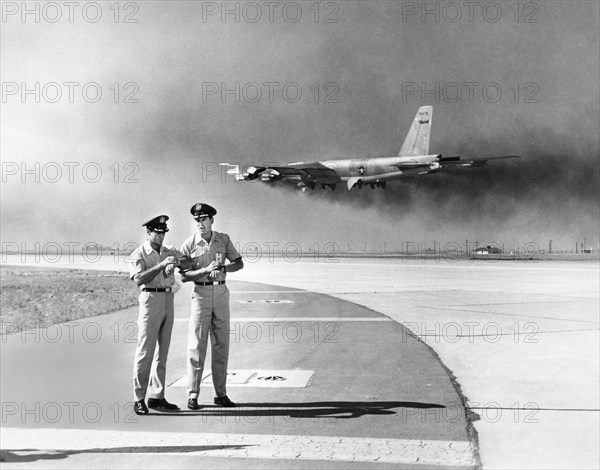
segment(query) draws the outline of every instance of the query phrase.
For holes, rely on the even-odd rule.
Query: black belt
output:
[[[163,288],[154,288],[149,287],[145,288],[142,288],[142,291],[145,292],[171,292],[172,290],[172,288],[171,287]]]
[[[206,286],[221,285],[225,284],[225,281],[204,282],[200,282],[194,281],[194,284],[200,286]]]

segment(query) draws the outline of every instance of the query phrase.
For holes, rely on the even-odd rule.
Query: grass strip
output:
[[[137,305],[139,291],[134,282],[130,280],[128,274],[106,271],[101,271],[1,265],[0,273],[0,334],[36,328],[109,313]]]

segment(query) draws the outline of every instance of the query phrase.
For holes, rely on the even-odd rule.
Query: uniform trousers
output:
[[[139,296],[138,339],[134,362],[134,395],[136,401],[145,399],[146,392],[149,387],[149,398],[159,399],[164,397],[167,359],[174,319],[174,294],[170,292],[141,292]]]
[[[229,304],[230,294],[226,284],[221,285],[195,286],[191,301],[191,315],[189,324],[187,345],[188,351],[188,364],[187,369],[188,383],[187,390],[190,398],[198,398],[203,372],[209,335],[211,343],[211,369],[214,388],[217,396],[226,396],[227,368],[228,364],[229,348],[230,311]]]

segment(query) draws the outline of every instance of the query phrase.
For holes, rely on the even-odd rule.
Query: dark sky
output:
[[[66,6],[59,21],[51,23],[57,12],[41,9],[38,24],[32,16],[4,15],[2,25],[2,242],[31,243],[97,242],[112,245],[144,240],[141,222],[162,212],[171,216],[168,241],[178,246],[193,230],[188,208],[195,202],[208,202],[218,209],[215,228],[229,233],[239,244],[296,243],[305,249],[333,241],[341,248],[396,249],[405,242],[434,243],[474,241],[523,245],[532,241],[544,249],[552,238],[555,248],[570,248],[584,237],[597,248],[599,232],[599,3],[585,1],[521,2],[518,15],[512,2],[499,2],[500,9],[474,7],[472,19],[463,3],[371,1],[281,2],[270,19],[268,3],[227,3],[234,13],[203,16],[222,2],[137,2],[138,11],[121,9],[118,23],[108,3],[102,3],[102,17],[93,24],[93,11],[75,11],[71,23]],[[216,169],[219,162],[276,163],[397,154],[418,106],[434,105],[430,152],[471,157],[518,154],[523,159],[498,163],[491,167],[390,183],[387,189],[302,193],[292,188],[234,181]],[[100,87],[103,95],[93,104],[81,96],[85,83],[89,101]],[[40,86],[39,104],[34,93],[22,96],[22,88],[33,89]],[[441,14],[409,14],[424,6]],[[234,90],[237,83],[241,93],[221,96],[222,89]],[[76,83],[72,103],[67,83]]]

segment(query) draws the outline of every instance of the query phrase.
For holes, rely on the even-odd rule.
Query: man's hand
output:
[[[217,262],[218,261],[214,261],[204,269],[210,271],[208,275],[209,279],[216,279],[223,270],[223,265]]]
[[[195,270],[183,270],[180,266],[180,273],[182,282],[196,281],[198,277],[208,275],[208,278],[212,279],[216,278],[222,269],[217,262],[213,261],[210,264],[203,268]]]
[[[216,261],[212,261],[209,265],[204,268],[205,270],[211,274],[216,271],[220,270],[222,266],[218,263]]]
[[[171,265],[177,266],[178,264],[178,262],[175,256],[168,256],[160,263],[163,268],[165,268],[169,267],[167,266],[173,264]]]
[[[220,268],[209,273],[208,277],[211,279],[215,279],[219,276],[223,269],[223,267]]]
[[[164,276],[167,277],[171,276],[174,272],[175,268],[178,264],[177,258],[174,256],[167,256],[162,262],[161,260],[160,266],[162,266],[163,270]]]
[[[175,264],[168,264],[164,271],[166,275],[166,276],[170,276],[174,273],[175,269]]]
[[[178,265],[178,262],[175,256],[168,256],[158,264],[141,272],[136,274],[133,278],[136,283],[136,285],[140,286],[146,283],[151,281],[153,278],[162,273],[165,277],[169,277],[173,272],[176,265]]]

